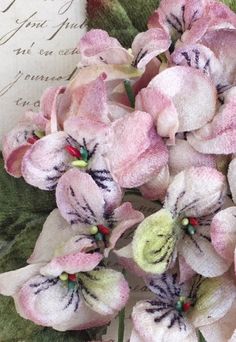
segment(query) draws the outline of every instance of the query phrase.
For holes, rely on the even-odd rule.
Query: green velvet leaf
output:
[[[236,13],[236,1],[234,0],[222,0],[220,1],[224,3],[231,8],[231,10],[235,11]]]
[[[26,261],[32,252],[36,241],[44,223],[48,215],[56,206],[54,193],[45,191],[41,191],[26,184],[23,179],[16,179],[8,175],[4,169],[2,157],[0,155],[0,272],[5,272],[26,266]],[[0,341],[45,342],[58,341],[56,342],[88,341],[92,340],[101,335],[104,331],[100,328],[87,331],[77,332],[70,331],[68,332],[59,332],[49,328],[38,326],[31,322],[20,317],[17,313],[12,298],[6,297],[0,295]]]
[[[99,28],[107,31],[112,36],[118,39],[123,46],[129,48],[135,36],[139,32],[145,31],[147,28],[147,21],[152,12],[158,7],[159,0],[137,0],[133,1],[119,0],[87,0],[87,25],[88,29]]]

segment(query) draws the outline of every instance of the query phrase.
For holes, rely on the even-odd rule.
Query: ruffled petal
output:
[[[22,162],[22,174],[26,182],[34,186],[44,190],[54,190],[57,184],[58,180],[62,175],[63,173],[67,171],[70,166],[70,162],[73,160],[69,153],[65,149],[66,145],[70,145],[70,140],[67,134],[63,132],[59,132],[47,136],[37,141],[25,155]]]
[[[222,65],[216,57],[213,51],[201,44],[190,44],[186,45],[177,48],[171,56],[172,62],[177,65],[193,67],[194,68],[199,69],[206,75],[210,77],[213,81],[216,86],[224,77],[224,70]]]
[[[102,156],[98,156],[96,155],[89,164],[89,168],[88,168],[87,172],[92,178],[100,189],[103,194],[104,200],[108,207],[113,208],[119,206],[122,200],[123,194],[123,192],[120,186],[113,178],[108,168],[107,162]]]
[[[106,92],[106,88],[104,80],[106,79],[106,75],[107,74],[103,73],[95,80],[87,84],[79,86],[78,88],[74,89],[72,97],[73,104],[70,113],[68,114],[69,116],[74,115],[79,115],[88,117],[92,120],[104,122],[109,122],[108,115],[107,96]]]
[[[217,322],[221,318],[225,316],[230,309],[235,299],[236,293],[236,289],[234,284],[232,280],[227,278],[227,276],[220,276],[222,277],[204,279],[198,289],[196,295],[196,301],[193,310],[189,312],[189,317],[193,323],[195,327],[199,327]]]
[[[35,127],[33,123],[26,120],[21,122],[3,138],[3,155],[5,164],[5,168],[7,172],[11,175],[15,177],[21,177],[21,166],[22,160],[27,150],[31,148],[31,144],[27,142],[28,138],[33,137]]]
[[[226,315],[222,318],[216,322],[211,324],[200,327],[199,329],[206,340],[208,342],[223,342],[221,341],[235,342],[230,340],[229,340],[233,333],[235,328],[235,324],[234,319],[231,318],[236,316],[236,306],[235,301],[232,306]]]
[[[110,235],[108,248],[106,250],[106,255],[108,255],[109,251],[115,247],[116,243],[123,233],[127,230],[131,228],[135,225],[140,222],[144,219],[144,216],[140,211],[134,210],[131,203],[123,203],[122,205],[114,210],[112,217],[116,223],[115,227],[112,230]]]
[[[210,226],[200,226],[196,228],[197,232],[192,236],[185,234],[183,238],[180,242],[178,248],[180,253],[185,259],[187,263],[194,271],[203,276],[208,277],[214,277],[219,276],[226,272],[229,268],[232,262],[228,262],[218,255],[216,251],[211,243],[210,232]]]
[[[155,57],[168,49],[171,43],[170,39],[167,33],[162,29],[154,28],[138,34],[135,38],[132,44],[132,51],[134,55],[134,59],[133,64],[136,67],[140,69],[144,67]]]
[[[177,236],[175,230],[175,226],[174,221],[169,211],[162,209],[156,213],[146,218],[138,227],[135,232],[134,237],[132,242],[133,254],[134,259],[138,266],[143,270],[149,273],[163,273],[168,267],[173,260],[174,256],[175,247],[177,240]]]
[[[182,255],[180,255],[178,256],[179,266],[179,274],[180,272],[179,279],[180,283],[184,283],[185,282],[192,278],[195,274],[195,272],[186,261]]]
[[[214,169],[206,167],[193,167],[181,172],[177,175],[174,178],[168,189],[165,202],[165,207],[171,212],[174,217],[183,214],[187,217],[199,217],[207,215],[214,212],[222,206],[226,190],[226,184],[225,177],[219,172]]]
[[[29,280],[32,277],[39,273],[39,271],[42,266],[42,264],[38,264],[36,265],[31,265],[12,271],[0,274],[0,293],[3,295],[8,296],[12,296],[17,292],[19,291],[23,284]]]
[[[233,159],[229,165],[228,172],[228,180],[230,188],[230,189],[234,203],[236,203],[236,181],[235,177],[236,173],[236,158],[234,159]]]
[[[169,184],[170,178],[169,170],[168,166],[164,166],[157,175],[153,177],[150,181],[140,187],[139,189],[143,197],[144,197],[150,200],[159,200],[163,201],[165,197],[167,189]]]
[[[164,342],[168,342],[173,340],[177,342],[182,342],[186,337],[186,341],[197,342],[198,340],[196,334],[193,339],[188,339],[187,337],[194,333],[194,326],[181,314],[176,311],[173,305],[163,302],[159,300],[151,300],[149,301],[140,301],[134,306],[132,314],[132,318],[135,330],[142,339],[146,342],[156,342],[158,336],[158,341]]]
[[[79,317],[84,314],[80,310],[81,300],[78,288],[76,288],[69,290],[67,286],[58,278],[50,278],[38,275],[26,282],[20,290],[14,297],[18,313],[23,317],[32,321],[37,324],[45,326],[52,326],[61,324],[77,317],[78,321],[81,321]]]
[[[153,124],[152,116],[147,113],[136,111],[135,112],[127,115],[126,117],[119,119],[112,123],[111,141],[110,142],[109,148],[106,154],[113,177],[122,187],[131,188],[140,186],[150,180],[167,162],[168,157],[167,150],[161,138],[156,133]]]
[[[156,76],[150,83],[148,87],[154,87],[172,99],[178,113],[179,126],[178,131],[179,132],[191,131],[199,128],[203,126],[212,119],[215,113],[216,99],[216,90],[210,79],[205,76],[198,70],[192,68],[180,66],[177,66],[166,69]]]
[[[81,57],[81,65],[100,64],[130,64],[132,60],[132,56],[128,52],[127,50],[122,47],[118,40],[109,36],[107,32],[99,29],[93,29],[86,33],[81,39],[79,43],[79,49]]]
[[[223,154],[228,154],[236,152],[236,128],[235,119],[236,103],[232,101],[227,101],[226,97],[225,103],[220,109],[213,119],[212,122],[206,125],[197,131],[188,134],[187,138],[189,143],[198,151],[202,153]]]
[[[216,214],[213,218],[211,225],[211,233],[212,243],[217,253],[227,260],[232,261],[234,260],[234,253],[236,245],[236,207],[231,207],[223,210]]]
[[[202,154],[196,151],[186,140],[176,139],[176,142],[174,146],[169,147],[169,163],[170,171],[171,175],[175,175],[180,172],[191,167],[196,167],[205,166],[209,167],[216,168],[216,157],[212,155]]]
[[[57,205],[60,211],[62,216],[71,224],[75,224],[79,223],[91,226],[97,224],[101,224],[104,220],[103,216],[105,207],[105,202],[102,193],[99,188],[90,175],[76,169],[71,169],[65,174],[59,180],[56,192]]]
[[[171,98],[163,93],[159,89],[152,87],[148,87],[140,91],[136,97],[135,104],[135,108],[146,112],[152,115],[154,120],[156,124],[158,134],[163,137],[169,137],[172,144],[175,140],[175,135],[178,130],[179,126],[178,113]]]
[[[111,269],[99,268],[99,269],[86,273],[80,274],[81,287],[81,291],[85,301],[93,310],[103,315],[112,315],[118,313],[118,311],[124,307],[128,299],[129,295],[129,287],[123,275],[119,272],[115,271]]]
[[[62,217],[58,209],[54,209],[50,214],[44,224],[42,231],[39,236],[36,242],[33,253],[27,261],[29,263],[35,264],[36,263],[47,262],[52,259],[53,256],[57,247],[62,244],[68,240],[74,235],[76,234],[72,228]]]

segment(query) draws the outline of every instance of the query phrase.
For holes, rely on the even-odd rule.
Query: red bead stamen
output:
[[[193,226],[198,226],[199,224],[198,220],[195,218],[191,217],[190,219],[189,217],[189,223]]]
[[[81,159],[81,154],[79,150],[74,147],[70,145],[66,145],[68,146],[65,146],[65,150],[72,156],[76,158]]]
[[[27,140],[28,143],[32,145],[37,141],[39,140],[39,138],[35,136],[31,136],[33,137],[29,137]]]
[[[78,281],[77,280],[77,275],[75,274],[69,274],[68,276],[68,280],[74,282]]]
[[[110,233],[110,229],[106,227],[103,225],[99,225],[97,226],[98,228],[100,233],[104,234],[105,235],[109,235]]]
[[[191,303],[189,302],[187,302],[183,304],[183,311],[186,312],[190,309],[191,305]]]

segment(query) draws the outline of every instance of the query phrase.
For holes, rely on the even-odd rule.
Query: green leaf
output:
[[[235,11],[236,13],[236,1],[234,0],[222,0],[220,1],[224,3],[231,8],[231,10]]]
[[[107,31],[112,36],[118,39],[123,46],[129,48],[134,38],[138,32],[146,31],[148,18],[151,14],[158,6],[160,0],[137,0],[133,1],[121,0],[87,0],[87,23],[88,29],[99,28]]]

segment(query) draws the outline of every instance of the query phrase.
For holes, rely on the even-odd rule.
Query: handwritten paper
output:
[[[55,85],[64,84],[70,77],[73,72],[78,61],[78,52],[76,48],[78,41],[85,31],[86,22],[85,15],[85,6],[86,0],[0,0],[0,111],[0,138],[16,124],[22,114],[29,109],[37,112],[39,105],[39,100],[42,93],[45,88]]]

